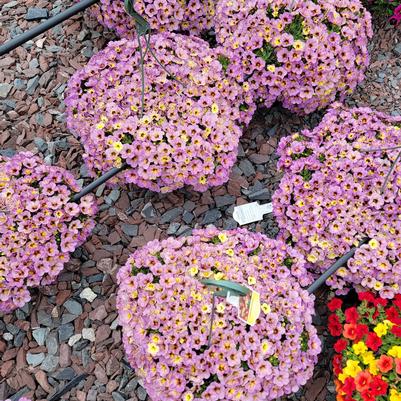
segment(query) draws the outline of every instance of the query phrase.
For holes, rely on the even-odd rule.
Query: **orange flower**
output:
[[[345,323],[344,328],[343,336],[348,339],[353,340],[356,338],[356,331],[357,325],[355,324],[346,324]]]
[[[401,375],[401,360],[400,358],[396,358],[395,361],[396,369],[396,373],[400,375]]]
[[[390,357],[385,355],[381,355],[380,359],[377,362],[377,366],[379,370],[383,373],[386,373],[393,369],[393,358]]]
[[[372,377],[370,373],[366,371],[361,371],[363,372],[359,372],[355,379],[355,383],[357,391],[362,392],[366,391],[370,388],[369,387]]]

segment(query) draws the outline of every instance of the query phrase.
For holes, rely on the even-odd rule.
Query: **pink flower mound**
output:
[[[93,175],[109,170],[112,166],[120,166],[123,160],[131,167],[122,174],[122,180],[155,191],[168,192],[191,184],[196,190],[203,191],[212,186],[220,185],[228,180],[230,171],[236,159],[241,130],[237,122],[240,117],[239,106],[242,102],[242,89],[225,78],[223,68],[216,55],[203,40],[174,34],[170,35],[163,34],[152,37],[152,47],[164,65],[180,82],[169,78],[165,72],[147,52],[145,63],[146,86],[144,115],[141,119],[141,77],[139,65],[140,58],[136,43],[124,40],[110,43],[106,49],[93,57],[85,68],[74,75],[68,84],[68,95],[66,99],[69,127],[81,140],[86,152],[85,159]]]
[[[25,397],[23,397],[18,400],[19,401],[31,401],[31,400]],[[7,401],[11,401],[11,399],[6,399],[8,400],[4,400]]]
[[[358,250],[345,268],[339,269],[338,274],[327,282],[340,294],[347,292],[345,287],[351,284],[358,290],[378,290],[381,297],[390,298],[401,291],[401,223],[400,216],[401,194],[401,164],[397,163],[395,169],[389,177],[387,185],[382,194],[382,188],[400,149],[379,150],[401,146],[401,117],[393,117],[364,108],[349,109],[337,103],[333,105],[320,124],[312,131],[306,130],[282,140],[279,145],[279,166],[285,173],[279,188],[274,195],[274,211],[284,239],[292,241],[308,260],[307,268],[315,272],[323,272],[334,260],[348,251],[363,238],[371,238],[370,242]]]
[[[272,240],[259,233],[252,233],[242,229],[223,231],[212,228],[204,230],[196,230],[191,237],[151,242],[133,254],[118,274],[119,287],[117,301],[120,322],[123,328],[123,341],[130,364],[143,379],[145,387],[152,401],[213,400],[250,400],[267,401],[296,391],[311,377],[320,349],[320,342],[312,322],[314,310],[314,298],[299,286],[306,275],[303,259],[298,252],[286,246],[283,242]],[[247,286],[259,292],[261,297],[261,315],[254,326],[247,326],[237,318],[237,309],[221,298],[217,298],[211,348],[207,348],[208,337],[211,315],[213,289],[208,288],[198,281],[205,278],[228,279]]]
[[[283,106],[297,113],[306,114],[329,105],[338,97],[342,99],[348,94],[363,80],[368,61],[367,41],[372,35],[370,14],[364,9],[359,1],[352,0],[219,0],[217,4],[215,28],[218,42],[228,51],[230,64],[228,71],[237,81],[246,83],[256,102],[263,102],[269,108],[276,100],[282,102]]]
[[[84,197],[78,204],[70,202],[71,196],[80,190],[72,174],[60,168],[46,165],[41,159],[28,152],[22,152],[9,159],[0,157],[0,312],[8,313],[30,301],[29,288],[52,283],[63,268],[64,263],[69,260],[69,254],[88,237],[94,225],[91,217],[97,211],[92,195]]]
[[[198,35],[212,27],[212,19],[214,15],[214,2],[211,0],[191,0],[183,2],[176,0],[165,0],[161,1],[145,0],[134,0],[134,6],[135,10],[148,21],[152,29],[159,32],[164,32],[185,31],[195,35]],[[124,5],[124,0],[100,0],[99,4],[90,8],[91,12],[103,26],[115,31],[117,35],[123,38],[132,39],[136,38],[135,27],[135,23],[132,17],[125,12]]]

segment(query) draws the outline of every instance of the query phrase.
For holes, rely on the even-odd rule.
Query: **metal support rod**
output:
[[[309,286],[307,290],[309,294],[313,293],[325,283],[328,278],[332,275],[341,267],[347,263],[349,259],[353,257],[357,249],[368,242],[370,240],[367,238],[363,238],[365,239],[361,240],[357,247],[354,247],[348,252],[340,258],[328,269],[313,283]]]
[[[72,199],[73,203],[78,201],[84,196],[91,192],[98,187],[128,167],[125,163],[120,167],[118,168],[114,168],[110,170],[85,187],[78,193],[73,196]]]
[[[0,46],[0,56],[2,56],[30,40],[52,28],[62,22],[84,10],[94,4],[100,0],[83,0],[78,3],[74,5],[60,13],[50,18],[44,22],[25,32],[11,39],[5,43]]]

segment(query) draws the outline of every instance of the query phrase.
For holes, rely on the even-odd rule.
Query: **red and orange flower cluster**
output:
[[[401,401],[401,295],[398,295],[391,301],[376,296],[369,292],[363,292],[358,294],[360,302],[357,307],[351,307],[343,310],[343,300],[334,297],[328,304],[328,308],[332,313],[329,317],[329,331],[333,336],[340,337],[335,344],[334,348],[336,353],[333,360],[333,368],[336,378],[337,401],[379,401],[383,400],[396,401]]]

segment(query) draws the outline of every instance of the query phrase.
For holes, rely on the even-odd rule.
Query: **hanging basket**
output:
[[[212,228],[204,230],[196,230],[192,237],[151,242],[133,254],[118,274],[119,286],[117,300],[120,324],[123,328],[123,341],[128,360],[141,379],[152,401],[173,400],[271,400],[297,391],[312,375],[320,348],[320,341],[312,324],[315,298],[300,287],[298,280],[306,275],[301,255],[280,241],[270,240],[266,236],[244,230],[222,231]],[[259,295],[261,310],[255,324],[249,325],[239,318],[238,309],[227,301],[227,279],[231,288],[245,288]],[[217,280],[212,282],[217,286],[216,293],[206,284]],[[209,342],[210,319],[213,319],[213,327]],[[221,295],[213,302],[213,294]]]

